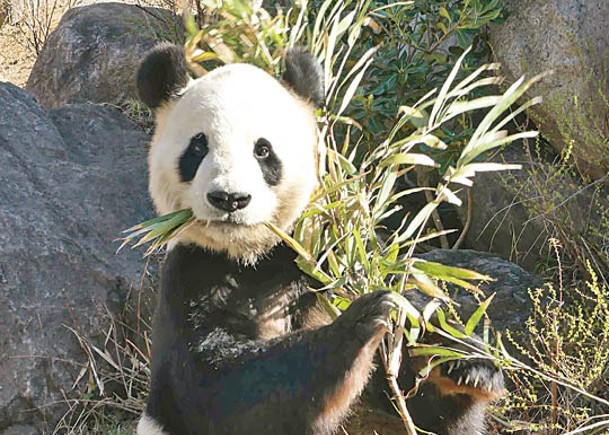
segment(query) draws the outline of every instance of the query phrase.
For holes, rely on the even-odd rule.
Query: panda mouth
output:
[[[244,224],[238,221],[234,218],[229,215],[227,218],[219,220],[207,220],[197,219],[197,223],[205,227],[210,227],[210,226],[222,228],[231,228],[235,227],[244,226]]]

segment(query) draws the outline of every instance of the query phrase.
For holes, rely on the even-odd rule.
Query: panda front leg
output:
[[[347,311],[331,324],[315,330],[303,331],[269,343],[267,347],[241,356],[223,369],[214,386],[217,393],[208,415],[214,428],[213,433],[250,434],[256,433],[275,434],[332,434],[347,415],[352,404],[360,395],[368,380],[373,367],[373,360],[380,341],[387,330],[388,315],[393,304],[389,292],[373,292],[356,300]]]
[[[387,320],[393,303],[389,292],[373,292],[358,299],[335,322],[317,329],[302,331],[270,341],[239,341],[222,329],[218,328],[209,332],[196,352],[197,360],[183,353],[157,369],[153,376],[153,381],[147,409],[138,426],[138,435],[227,434],[243,434],[324,435],[334,433],[347,415],[352,404],[360,395],[369,378],[377,348],[387,329]],[[175,342],[170,347],[176,349]]]
[[[417,392],[408,401],[408,407],[412,414],[417,416],[417,424],[422,428],[436,433],[440,435],[473,435],[486,434],[486,407],[491,403],[505,394],[505,387],[503,373],[491,360],[476,358],[465,358],[445,363],[433,369],[425,381],[421,383]],[[430,406],[434,409],[434,413],[429,413]]]
[[[473,435],[486,434],[486,407],[491,403],[505,394],[504,376],[500,368],[496,366],[492,360],[481,358],[464,358],[447,362],[433,369],[424,379],[419,374],[430,361],[430,357],[413,357],[408,355],[408,349],[404,347],[403,354],[404,358],[398,380],[399,387],[407,397],[406,405],[418,429],[439,435]],[[395,415],[394,407],[388,399],[392,394],[382,373],[376,372],[364,394],[364,403],[368,408],[383,411],[391,415]],[[462,348],[465,354],[472,349],[460,344],[434,340],[437,336],[432,335],[427,341],[431,344],[442,344],[452,348]],[[473,339],[469,344],[475,347]]]

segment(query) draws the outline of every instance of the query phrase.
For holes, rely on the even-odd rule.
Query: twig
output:
[[[466,221],[462,231],[458,239],[455,243],[452,248],[454,250],[458,249],[464,240],[470,228],[473,216],[473,202],[474,198],[473,193],[473,189],[469,187],[466,191],[467,205],[467,210]]]
[[[431,216],[435,226],[438,232],[444,232],[444,227],[438,212],[437,208],[432,211]],[[423,169],[416,167],[415,170],[419,181],[419,185],[428,185],[428,178]],[[439,237],[441,247],[444,249],[449,249],[450,247],[448,240],[445,234],[441,234]],[[434,198],[431,191],[425,189],[424,193],[427,203],[433,202]]]
[[[412,418],[407,408],[405,399],[397,381],[397,373],[394,373],[389,360],[392,354],[392,349],[388,351],[388,355],[383,355],[382,359],[388,383],[392,392],[392,395],[394,399],[404,426],[408,435],[417,435],[416,429]],[[398,315],[399,320],[400,314],[404,312],[403,310],[399,310]],[[398,352],[398,356],[401,351],[401,346]],[[401,336],[404,334],[398,334]]]
[[[395,376],[388,376],[388,382],[389,384],[397,404],[398,409],[408,435],[417,435],[416,429],[413,421],[408,410],[407,411],[406,403],[404,397],[401,392]]]
[[[404,329],[407,318],[407,314],[404,309],[398,308],[396,315],[396,321],[393,328],[393,333],[387,336],[389,343],[386,353],[381,353],[383,363],[390,388],[406,431],[410,435],[417,435],[415,426],[406,406],[406,401],[397,381],[400,370],[403,348]],[[406,280],[403,276],[400,283],[400,293],[403,293]]]

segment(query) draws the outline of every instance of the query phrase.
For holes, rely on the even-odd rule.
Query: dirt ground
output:
[[[0,0],[0,81],[10,82],[20,87],[24,87],[36,59],[36,49],[41,50],[45,36],[51,33],[57,26],[62,16],[70,7],[77,6],[79,0]]]
[[[27,41],[24,35],[16,25],[12,25],[5,23],[0,29],[0,81],[10,82],[20,87],[24,87],[36,57],[34,50],[28,47]]]

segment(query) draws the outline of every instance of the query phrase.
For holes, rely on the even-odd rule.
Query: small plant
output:
[[[370,126],[365,133],[372,138],[379,134],[383,136],[392,125],[398,107],[405,104],[413,105],[431,89],[442,85],[443,78],[447,76],[455,62],[468,47],[472,48],[459,74],[459,79],[472,72],[480,65],[488,61],[490,51],[485,41],[485,26],[492,22],[500,22],[503,18],[503,2],[498,0],[488,1],[457,1],[433,0],[425,1],[399,2],[387,5],[383,2],[374,2],[376,8],[370,15],[370,21],[364,28],[363,44],[357,49],[362,51],[375,45],[379,46],[378,52],[366,75],[363,86],[358,90],[349,113],[357,122]],[[456,144],[459,131],[465,128],[449,124],[442,127],[441,135],[452,136],[451,143]],[[472,125],[468,121],[465,130]]]
[[[506,432],[565,434],[583,433],[587,434],[606,433],[609,429],[609,290],[601,281],[588,261],[587,266],[590,278],[587,282],[565,288],[561,279],[557,285],[547,284],[545,288],[530,290],[532,313],[526,324],[526,331],[516,337],[510,330],[506,334],[509,342],[516,348],[525,364],[512,361],[513,367],[518,370],[509,372],[516,388],[515,392],[508,398],[503,410],[510,422],[506,427]],[[557,241],[553,240],[555,250],[558,256]]]

